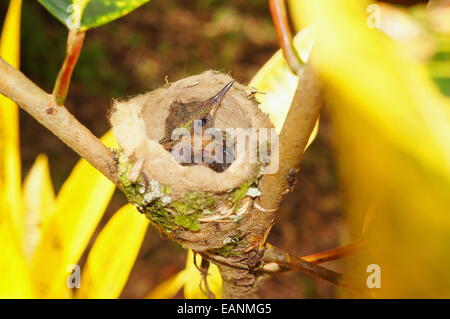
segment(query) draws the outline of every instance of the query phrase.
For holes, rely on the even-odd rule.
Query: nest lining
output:
[[[165,135],[165,120],[168,115],[170,104],[177,100],[185,102],[204,99],[212,96],[233,78],[226,75],[211,71],[207,72],[178,81],[170,85],[136,97],[124,102],[115,102],[110,119],[118,142],[123,151],[125,157],[138,159],[143,158],[144,162],[142,172],[150,179],[156,179],[159,183],[172,186],[172,196],[180,198],[187,192],[205,192],[222,193],[238,187],[245,181],[254,176],[258,163],[247,163],[243,161],[235,161],[224,172],[218,173],[204,166],[182,166],[158,143]],[[273,128],[272,124],[266,115],[260,111],[258,105],[248,97],[245,86],[235,83],[225,97],[218,111],[214,125],[217,129],[224,130],[228,128]]]

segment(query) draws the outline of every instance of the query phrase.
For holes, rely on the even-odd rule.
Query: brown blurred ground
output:
[[[156,88],[165,83],[165,77],[172,81],[212,68],[227,72],[243,83],[248,82],[258,69],[277,49],[276,35],[272,25],[265,0],[196,0],[172,1],[154,0],[127,16],[109,25],[89,31],[70,91],[67,106],[77,118],[99,136],[108,130],[106,114],[112,98],[122,98]],[[320,133],[305,157],[296,190],[286,198],[278,215],[277,222],[270,236],[270,242],[298,255],[308,254],[337,246],[345,232],[342,222],[339,195],[333,156],[332,139],[328,117],[326,111],[321,120]],[[22,44],[22,71],[49,92],[64,55],[66,31],[64,27],[49,14],[35,1],[24,1]],[[157,231],[149,229],[139,257],[123,294],[122,298],[141,298],[155,286],[184,267],[185,252],[175,244],[163,239]],[[79,157],[29,116],[21,112],[21,133],[23,172],[26,174],[38,153],[46,153],[49,157],[55,186],[58,190]],[[336,295],[333,287],[328,284],[298,273],[287,273],[266,282],[260,291],[263,298],[330,298]],[[124,196],[116,193],[101,224],[106,222],[113,212],[125,203]],[[0,3],[0,22],[6,10],[6,1]],[[340,270],[339,265],[335,263],[327,266]]]

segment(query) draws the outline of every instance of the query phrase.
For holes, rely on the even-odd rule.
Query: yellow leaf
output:
[[[54,211],[54,205],[55,197],[49,169],[47,156],[43,154],[40,154],[35,161],[30,171],[26,177],[24,182],[23,191],[24,221],[25,231],[24,235],[25,255],[30,258],[41,236],[42,231],[51,215]]]
[[[192,250],[188,250],[185,269],[160,284],[150,292],[146,298],[155,299],[164,299],[173,298],[184,285],[184,297],[188,299],[203,299],[208,298],[202,290],[206,286],[202,281],[202,277],[199,271],[194,264],[194,255]],[[209,290],[214,294],[215,298],[221,298],[222,282],[221,276],[218,268],[215,264],[210,264],[207,277]],[[201,264],[201,256],[197,255],[197,264]],[[202,289],[200,289],[200,284],[202,284]]]
[[[184,274],[185,278],[184,293],[184,297],[188,299],[204,299],[208,297],[201,289],[205,290],[205,283],[202,282],[202,277],[200,272],[194,264],[193,251],[189,250],[187,255],[186,266]],[[210,290],[216,298],[220,299],[221,297],[222,282],[220,273],[218,268],[215,264],[210,264],[208,271],[207,280],[208,286]],[[202,259],[200,255],[197,255],[196,258],[197,265],[200,265]],[[201,284],[202,289],[199,288]]]
[[[11,0],[6,17],[4,22],[3,29],[1,36],[0,49],[0,53],[1,57],[7,61],[8,63],[17,68],[19,66],[20,48],[20,33],[21,11],[22,0]]]
[[[178,293],[185,283],[186,278],[185,274],[186,270],[184,270],[171,277],[154,288],[146,297],[146,299],[169,299],[174,297]]]
[[[364,285],[371,278],[365,269],[373,263],[381,267],[380,280],[381,288],[371,289],[375,297],[394,298],[448,298],[450,294],[450,278],[448,274],[450,259],[448,248],[450,241],[450,101],[440,94],[421,65],[401,46],[367,25],[366,1],[342,0],[320,0],[312,1],[290,1],[296,3],[294,17],[303,24],[315,23],[317,30],[314,50],[311,57],[313,65],[325,83],[334,129],[333,135],[338,152],[338,169],[345,191],[345,205],[350,229],[354,236],[359,235],[367,207],[372,203],[373,216],[366,235],[369,241],[370,253],[358,256],[355,263],[347,266],[351,276],[358,276]]]
[[[252,79],[248,86],[258,89],[257,98],[260,103],[260,107],[262,111],[268,114],[278,133],[280,133],[294,96],[298,82],[298,78],[293,74],[288,65],[280,49],[263,66]],[[305,28],[294,37],[294,45],[303,61],[307,61],[313,44],[313,28]],[[317,134],[318,126],[318,122],[310,138],[308,145],[312,142]]]
[[[0,245],[1,249],[0,258],[0,272],[1,276],[0,283],[0,299],[7,298],[33,298],[32,288],[27,266],[24,258],[21,252],[21,246],[20,248],[11,230],[9,223],[3,221],[0,225]]]
[[[23,225],[21,215],[21,196],[20,194],[21,182],[20,172],[21,168],[20,159],[18,116],[18,108],[12,101],[0,94],[0,220],[10,219],[14,228],[13,231],[18,241],[21,239],[23,233],[22,229]],[[17,68],[19,67],[20,33],[20,24],[21,4],[21,0],[11,0],[9,6],[0,40],[0,56],[12,65]]]
[[[378,31],[368,28],[364,5],[365,1],[361,2],[342,1],[342,5],[329,5],[329,1],[316,1],[327,7],[323,9],[315,5],[306,5],[304,1],[298,1],[299,8],[296,15],[300,21],[307,23],[317,22],[315,48],[313,56],[313,62],[325,80],[336,90],[342,93],[344,98],[351,99],[359,106],[357,110],[360,115],[368,118],[382,133],[391,138],[394,143],[403,150],[450,180],[450,165],[442,165],[442,163],[450,163],[450,128],[449,123],[450,109],[448,100],[442,96],[429,78],[424,68],[412,60],[403,49],[385,37]],[[337,26],[346,37],[330,36],[330,30]],[[345,15],[340,16],[332,11],[337,10],[347,10]],[[345,18],[351,17],[353,24]],[[328,20],[332,15],[333,21]]]
[[[116,140],[112,131],[113,130],[110,130],[102,136],[101,140],[107,147],[112,148],[117,148],[118,146]]]
[[[130,204],[128,204],[117,211],[98,236],[89,254],[85,268],[82,274],[81,288],[77,291],[80,298],[118,298],[126,282],[137,257],[149,223],[147,219],[141,214]]]
[[[64,184],[56,199],[55,209],[43,232],[41,240],[36,249],[32,262],[32,269],[33,279],[40,297],[58,297],[66,287],[67,267],[78,262],[102,216],[114,191],[115,185],[84,160],[80,160],[77,164]],[[108,144],[114,144],[112,135],[109,131],[102,140]]]

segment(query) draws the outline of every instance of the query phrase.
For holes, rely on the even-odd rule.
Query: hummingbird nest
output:
[[[180,164],[161,142],[166,136],[166,126],[174,103],[187,103],[208,100],[229,84],[226,93],[222,98],[214,116],[213,127],[221,132],[229,128],[274,128],[268,116],[260,111],[252,90],[236,82],[229,87],[232,80],[230,76],[213,71],[208,71],[198,75],[192,76],[167,85],[154,91],[139,95],[128,100],[114,102],[110,117],[114,133],[120,148],[119,155],[119,172],[120,186],[130,201],[160,229],[185,247],[200,251],[210,250],[224,256],[231,256],[245,237],[246,224],[249,218],[249,212],[253,205],[253,199],[259,195],[258,184],[262,163],[236,159],[222,171],[218,172],[205,165],[196,164],[187,166]],[[179,123],[184,125],[190,121],[185,120]]]

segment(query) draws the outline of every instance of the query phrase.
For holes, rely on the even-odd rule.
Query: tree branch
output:
[[[293,36],[289,24],[288,13],[287,13],[285,0],[269,0],[269,4],[273,22],[277,32],[278,40],[284,56],[289,66],[293,72],[297,75],[299,75],[301,71],[301,65],[303,64],[296,50],[293,46]]]
[[[345,277],[343,275],[318,265],[292,255],[274,246],[267,244],[267,248],[264,255],[263,260],[266,263],[274,263],[291,269],[295,269],[314,276],[320,278],[340,287],[359,292],[365,289],[362,286],[343,278]]]
[[[258,288],[258,278],[250,271],[238,268],[228,266],[221,264],[216,264],[219,268],[221,274],[222,280],[222,299],[254,299],[258,298],[257,290]]]
[[[293,188],[292,181],[299,169],[304,150],[318,118],[322,107],[322,90],[319,82],[309,65],[303,65],[301,74],[295,95],[279,138],[279,169],[275,174],[265,175],[261,178],[259,187],[262,193],[255,206],[250,213],[250,221],[246,229],[245,237],[247,245],[243,247],[239,258],[226,258],[226,260],[214,261],[219,264],[223,280],[223,296],[238,298],[248,298],[249,292],[253,296],[262,277],[259,271],[264,253],[267,237],[274,222],[275,213],[284,195]],[[233,279],[233,273],[246,280],[242,286],[239,281]],[[223,267],[223,265],[234,265],[234,267]],[[230,269],[237,269],[238,274]]]
[[[66,144],[113,182],[117,185],[118,179],[116,172],[116,163],[112,152],[96,137],[84,126],[71,115],[64,106],[57,106],[53,96],[48,94],[37,86],[22,73],[14,68],[0,57],[0,93],[8,97],[12,100],[58,137]]]
[[[269,231],[274,220],[275,212],[279,206],[284,195],[293,189],[295,182],[295,177],[300,169],[300,165],[306,146],[323,107],[322,88],[310,65],[307,64],[303,66],[297,89],[291,106],[279,137],[279,170],[274,174],[263,175],[259,187],[262,194],[256,202],[258,206],[263,208],[266,212],[262,214],[257,214],[259,220],[255,222],[255,227],[260,230],[262,225],[264,225],[264,233],[254,234],[260,236],[255,238],[259,242],[259,247],[262,249]]]

